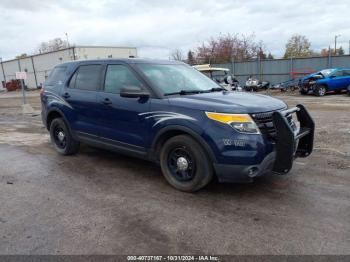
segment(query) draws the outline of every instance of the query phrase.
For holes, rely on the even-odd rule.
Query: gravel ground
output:
[[[329,95],[321,98],[296,94],[273,94],[291,105],[301,103],[307,106],[316,122],[315,150],[309,158],[297,159],[291,173],[285,176],[269,175],[247,185],[211,183],[208,187],[194,194],[179,192],[169,186],[162,177],[159,167],[148,162],[85,146],[76,156],[64,157],[56,154],[49,142],[49,136],[42,124],[39,115],[25,116],[20,114],[20,93],[1,93],[0,101],[0,254],[209,254],[350,254],[350,98],[345,95]],[[28,99],[35,110],[40,110],[38,92],[30,92]]]

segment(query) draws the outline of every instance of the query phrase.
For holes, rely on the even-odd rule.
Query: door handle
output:
[[[112,103],[112,101],[108,98],[106,98],[101,102],[105,105],[111,105]]]
[[[66,99],[70,97],[69,93],[65,93],[61,96]]]

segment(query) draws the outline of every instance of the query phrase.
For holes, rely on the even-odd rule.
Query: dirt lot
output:
[[[84,146],[78,156],[64,157],[56,154],[49,142],[49,136],[41,123],[40,116],[23,116],[19,113],[20,99],[18,93],[2,93],[0,100],[0,254],[211,254],[350,254],[350,97],[343,95],[330,95],[320,98],[312,96],[289,95],[277,95],[291,105],[302,103],[309,108],[317,126],[314,152],[309,158],[297,160],[291,173],[286,176],[270,175],[248,185],[219,184],[215,182],[208,187],[195,194],[182,193],[173,189],[165,182],[158,167],[147,162]],[[29,102],[39,111],[40,107],[37,91],[29,94]]]

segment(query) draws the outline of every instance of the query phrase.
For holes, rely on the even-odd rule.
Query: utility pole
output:
[[[337,55],[337,47],[336,49],[337,45],[337,38],[341,36],[342,35],[335,35],[335,40],[334,44],[335,42],[334,47],[335,45],[334,50],[334,54]]]
[[[65,33],[66,37],[66,42],[67,40],[68,49],[70,46],[68,37],[68,33]]]
[[[22,97],[23,105],[27,104],[25,89],[25,84],[23,79],[20,79],[20,81],[22,92]],[[18,58],[18,64],[19,72],[21,72],[21,69],[20,58]],[[26,69],[25,71],[27,71]]]
[[[33,56],[31,56],[31,60],[33,72],[36,86],[37,89],[38,87],[38,83],[37,79],[36,70],[34,64]]]

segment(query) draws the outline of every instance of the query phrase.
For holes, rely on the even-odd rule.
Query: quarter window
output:
[[[66,74],[66,67],[61,66],[59,67],[55,67],[50,74],[45,84],[49,86],[55,85],[61,83],[65,80]]]
[[[104,88],[105,92],[118,94],[122,88],[136,88],[134,87],[142,88],[142,84],[134,74],[127,66],[121,65],[108,65],[106,73],[105,82]]]
[[[82,67],[81,65],[71,79],[69,85],[70,88],[74,88],[79,89],[94,91],[99,89],[100,84],[101,66],[99,65],[83,65]]]

